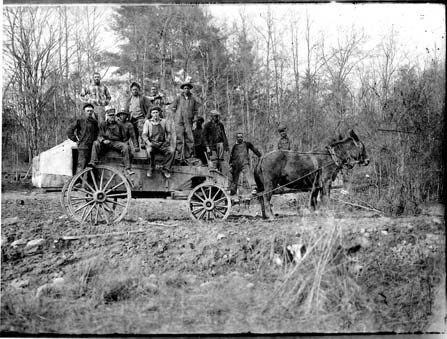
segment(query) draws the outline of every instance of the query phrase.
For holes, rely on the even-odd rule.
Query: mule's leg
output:
[[[254,178],[257,186],[257,190],[258,194],[262,194],[263,190],[264,192],[264,187],[263,183],[261,179],[260,169],[258,167],[254,172]],[[259,195],[258,198],[259,203],[261,207],[262,218],[266,219],[266,214],[264,201],[264,197],[263,195]]]
[[[315,211],[317,207],[317,201],[318,195],[320,191],[320,189],[318,188],[313,188],[310,195],[310,205],[311,209]]]

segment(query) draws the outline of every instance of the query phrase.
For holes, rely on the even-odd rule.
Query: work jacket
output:
[[[78,143],[78,149],[90,149],[95,139],[97,138],[99,129],[98,124],[96,120],[92,118],[80,118],[73,121],[68,127],[66,131],[68,138],[73,141]]]

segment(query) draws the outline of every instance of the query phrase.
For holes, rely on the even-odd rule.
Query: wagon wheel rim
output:
[[[188,204],[190,217],[194,220],[212,221],[213,220],[224,220],[229,216],[231,208],[231,200],[227,193],[219,186],[211,184],[201,184],[193,189],[188,196]]]
[[[91,223],[96,225],[102,223],[110,224],[118,222],[124,218],[129,208],[131,197],[131,188],[129,183],[125,176],[115,168],[101,165],[94,168],[87,168],[75,175],[68,186],[67,201],[69,216],[75,220],[82,223]]]

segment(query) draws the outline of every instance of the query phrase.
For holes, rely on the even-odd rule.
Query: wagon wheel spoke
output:
[[[118,205],[124,207],[126,207],[126,205],[121,203],[117,201],[112,200],[108,198],[104,201],[112,203],[114,205]]]
[[[93,204],[90,208],[86,215],[80,220],[82,221],[86,220],[90,215],[91,218],[91,213],[96,204]]]
[[[72,212],[75,213],[80,210],[85,208],[89,205],[95,202],[93,201],[95,200],[91,200],[89,201],[83,205],[79,207],[75,210]]]
[[[217,212],[218,213],[223,217],[225,214],[222,212],[217,208],[216,207],[213,211],[213,213]],[[215,215],[217,219],[217,215],[215,213]]]
[[[92,179],[93,185],[94,183],[95,191],[96,191],[100,190],[98,189],[98,185],[97,185],[95,176],[93,172],[93,171],[94,170],[90,171],[90,175]]]
[[[95,191],[91,185],[90,185],[86,179],[85,177],[84,179],[85,173],[81,176],[80,177],[80,178],[85,185],[89,188],[91,192],[94,192]],[[81,190],[80,187],[79,190]]]
[[[98,224],[99,208],[99,204],[95,204],[96,210],[94,222],[95,226],[96,225]]]
[[[213,202],[216,204],[218,204],[223,201],[227,199],[225,196]]]
[[[113,179],[116,175],[116,173],[113,173],[113,174],[109,179],[105,185],[105,186],[101,189],[105,191],[109,185],[112,181]]]
[[[206,212],[207,211],[203,208],[201,212],[198,216],[197,219],[201,219]]]
[[[108,216],[108,214],[103,204],[100,205],[102,209],[104,214],[104,218],[105,218],[107,224],[110,224],[110,220]]]
[[[213,197],[212,199],[214,202],[217,196],[220,192],[220,190],[217,190],[217,191]]]
[[[107,195],[112,191],[119,187],[120,186],[126,184],[124,183],[126,182],[122,181],[116,185],[112,188],[106,191],[105,194]]]
[[[104,169],[101,169],[101,173],[100,180],[99,188],[101,191],[103,182],[104,176]]]
[[[205,200],[203,199],[196,193],[194,193],[193,197],[197,198],[201,201],[203,202]]]

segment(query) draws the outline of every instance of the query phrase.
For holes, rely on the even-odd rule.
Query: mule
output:
[[[290,189],[304,191],[310,191],[310,207],[315,210],[317,207],[317,197],[321,193],[321,201],[324,205],[330,197],[331,186],[337,175],[342,168],[346,168],[351,169],[357,164],[369,165],[369,162],[364,145],[352,129],[346,138],[332,142],[326,147],[324,151],[309,153],[282,150],[269,152],[261,158],[254,171],[263,218],[272,219],[273,215],[270,201],[274,191],[279,189],[279,187],[286,187]]]

